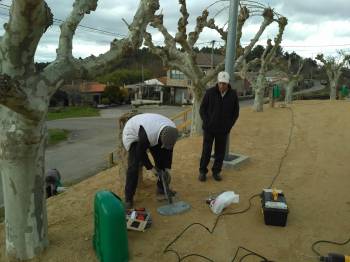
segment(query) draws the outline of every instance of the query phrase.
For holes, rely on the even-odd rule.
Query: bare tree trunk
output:
[[[206,91],[206,85],[200,84],[202,83],[198,81],[197,83],[194,83],[193,92],[194,96],[194,100],[192,108],[192,117],[191,132],[191,136],[196,135],[200,135],[203,133],[202,126],[202,120],[200,116],[200,106],[203,98]]]
[[[195,96],[192,108],[192,118],[191,131],[191,135],[193,135],[198,134],[198,135],[202,134],[203,130],[202,129],[202,120],[200,116],[199,111],[201,103],[201,99],[200,99]]]
[[[255,93],[255,97],[253,106],[253,110],[256,112],[263,112],[264,97],[265,87],[265,83],[264,76],[260,75],[259,75],[257,79],[256,85],[254,89]]]
[[[336,100],[337,86],[337,81],[333,79],[330,79],[329,86],[330,84],[330,100]]]
[[[292,103],[293,98],[292,100],[293,89],[296,83],[296,82],[297,81],[293,80],[291,81],[287,84],[285,98],[285,103],[288,104]]]
[[[38,122],[31,121],[24,118],[18,114],[14,113],[3,107],[0,107],[1,130],[0,131],[0,168],[4,190],[4,197],[5,209],[6,249],[7,253],[10,258],[23,260],[30,259],[40,253],[48,245],[47,230],[47,218],[45,202],[44,179],[44,160],[45,140],[46,129],[44,121]]]

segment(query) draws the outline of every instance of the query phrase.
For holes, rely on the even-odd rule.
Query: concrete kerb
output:
[[[233,168],[237,169],[241,167],[244,164],[250,160],[249,156],[247,156],[240,154],[236,153],[232,153],[230,152],[229,154],[232,158],[232,160],[224,160],[223,162],[224,168]],[[214,158],[212,154],[211,161],[214,161]]]
[[[224,160],[223,163],[225,168],[233,168],[237,169],[241,167],[244,164],[248,162],[250,158],[247,156],[241,154],[235,153],[230,153],[231,156],[233,156],[233,159],[229,161],[228,160]]]

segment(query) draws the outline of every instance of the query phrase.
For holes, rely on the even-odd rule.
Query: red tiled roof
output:
[[[85,82],[80,85],[80,91],[83,93],[101,93],[105,91],[106,86],[107,85],[96,82]]]

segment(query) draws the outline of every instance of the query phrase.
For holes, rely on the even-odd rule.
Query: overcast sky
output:
[[[305,57],[315,57],[317,53],[321,52],[327,55],[333,54],[338,50],[342,49],[350,51],[350,0],[335,0],[331,1],[321,0],[263,0],[259,2],[273,7],[275,11],[288,18],[288,24],[283,39],[282,46],[285,51],[294,51]],[[109,44],[113,38],[119,38],[127,34],[127,28],[121,19],[124,18],[130,22],[138,4],[138,0],[100,0],[96,11],[86,16],[81,24],[86,27],[79,27],[76,33],[73,46],[73,52],[76,57],[85,57],[91,54],[97,55],[109,50]],[[73,0],[47,0],[56,20],[53,26],[46,32],[39,45],[36,55],[36,61],[52,61],[55,57],[55,51],[57,47],[60,20],[66,19],[72,7]],[[165,23],[171,33],[175,32],[179,15],[179,6],[177,0],[160,0],[161,10],[165,17]],[[209,6],[215,0],[187,0],[187,5],[190,16],[189,30],[192,30],[196,17],[201,14],[202,10]],[[227,21],[229,1],[219,3],[208,9],[213,16],[219,11],[224,9],[216,19],[223,25]],[[247,43],[255,33],[261,20],[254,18],[244,28],[242,42]],[[213,31],[207,30],[202,34],[198,44],[199,48],[216,39],[216,46],[222,45],[220,37]],[[11,5],[11,0],[0,0],[0,23],[5,23],[8,18],[8,10],[5,5]],[[271,26],[262,37],[260,43],[266,43],[266,38],[272,38],[276,35],[277,26]],[[151,31],[157,44],[162,44],[162,36],[157,31]],[[87,27],[99,29],[95,32]],[[0,34],[4,33],[1,25]]]

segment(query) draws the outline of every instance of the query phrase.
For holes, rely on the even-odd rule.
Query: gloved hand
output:
[[[154,166],[151,170],[151,171],[157,178],[159,176],[159,172],[161,171],[159,168],[155,167]]]
[[[165,172],[164,175],[165,181],[168,183],[166,184],[170,184],[171,180],[171,170],[166,168],[164,172]]]

